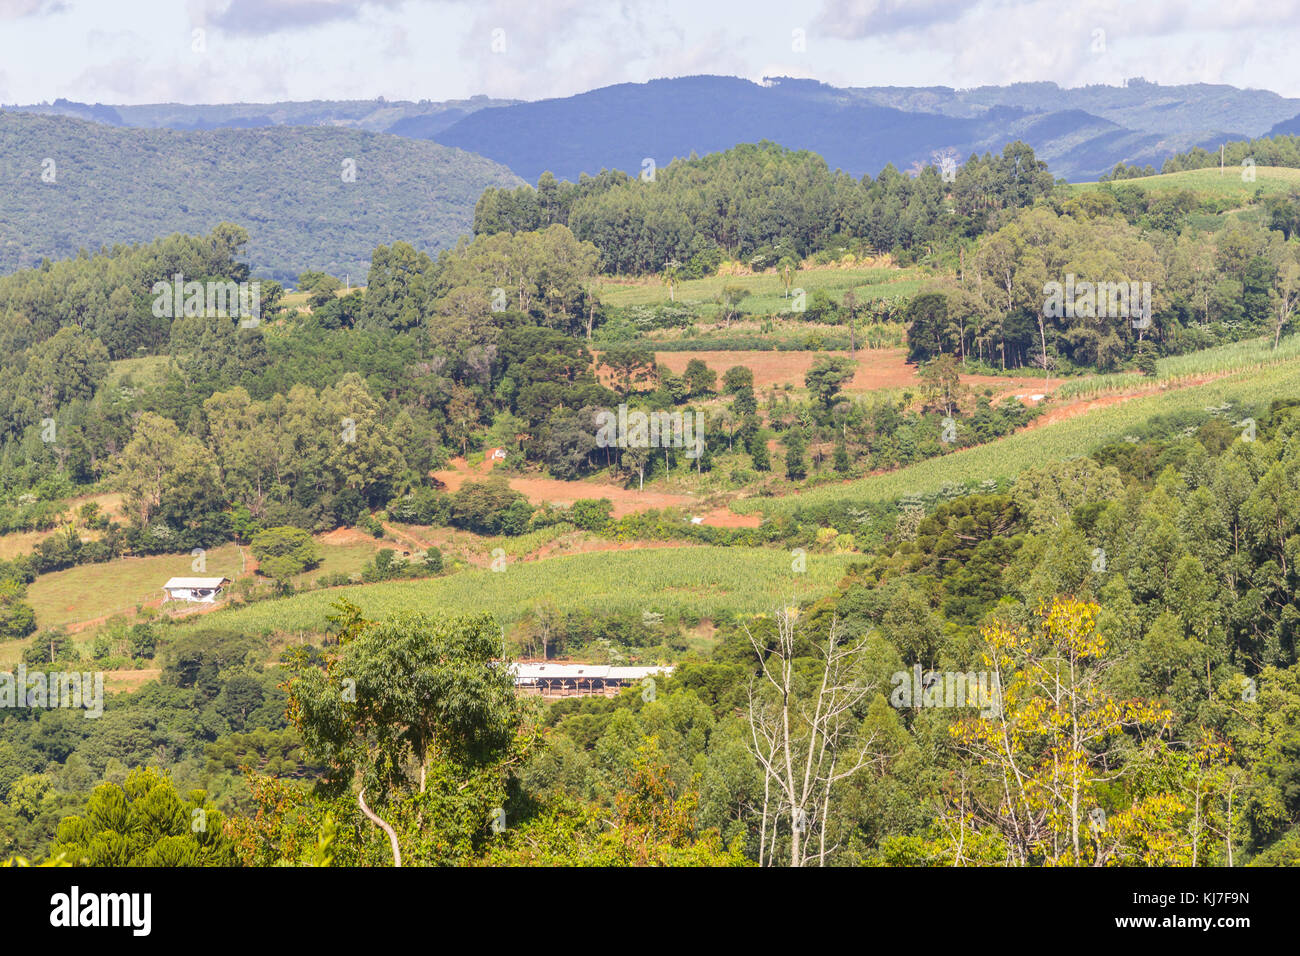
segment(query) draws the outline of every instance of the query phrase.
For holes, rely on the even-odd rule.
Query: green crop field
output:
[[[1254,180],[1243,179],[1243,169],[1239,165],[1226,167],[1222,172],[1217,168],[1186,171],[1107,183],[1090,182],[1074,184],[1067,188],[1074,191],[1086,191],[1131,185],[1150,191],[1172,191],[1188,189],[1205,198],[1230,197],[1248,201],[1260,190],[1265,195],[1285,193],[1300,186],[1300,169],[1281,167],[1258,166],[1254,168]]]
[[[507,565],[505,571],[471,570],[440,578],[392,582],[317,591],[206,615],[200,625],[263,633],[323,630],[332,603],[345,597],[374,619],[407,609],[456,613],[488,612],[506,624],[542,603],[564,610],[654,612],[667,616],[710,618],[722,614],[758,613],[825,591],[839,579],[855,555],[808,554],[806,573],[793,573],[790,552],[760,548],[676,547],[594,552]]]
[[[792,288],[801,288],[809,295],[822,288],[837,301],[851,289],[861,301],[911,295],[921,286],[925,273],[920,269],[870,268],[842,268],[829,267],[801,270],[793,277]],[[790,299],[786,297],[784,280],[774,272],[753,275],[733,276],[716,276],[680,282],[676,290],[676,301],[681,305],[706,307],[711,311],[725,286],[738,285],[747,289],[751,295],[740,303],[739,309],[748,314],[773,314],[790,309]],[[607,286],[600,294],[602,301],[611,306],[670,304],[668,285],[656,280],[634,284]]]
[[[1275,350],[1272,337],[1251,339],[1158,360],[1155,382],[1174,383],[1185,379],[1234,371],[1264,368],[1289,362],[1300,356],[1300,334],[1283,337]],[[1136,372],[1122,372],[1105,375],[1093,375],[1065,382],[1055,393],[1056,398],[1090,397],[1140,387],[1153,381]]]
[[[893,501],[910,494],[930,494],[949,486],[991,479],[1012,478],[1026,469],[1087,452],[1104,443],[1123,437],[1156,415],[1217,408],[1230,401],[1258,406],[1276,398],[1300,396],[1300,360],[1295,359],[1269,368],[1238,373],[1212,382],[1137,397],[1070,418],[1016,433],[996,441],[932,458],[891,472],[854,481],[834,484],[779,498],[750,498],[733,503],[733,510],[742,513],[788,514],[803,506],[818,506],[840,501]]]

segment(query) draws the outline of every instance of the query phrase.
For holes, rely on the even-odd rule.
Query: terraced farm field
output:
[[[839,501],[892,501],[910,494],[925,494],[940,491],[944,486],[1013,477],[1025,469],[1088,452],[1102,443],[1121,438],[1154,416],[1219,407],[1230,401],[1262,406],[1274,398],[1300,395],[1300,359],[1294,359],[1267,369],[1240,372],[1200,385],[1193,385],[1081,409],[1083,413],[1031,427],[991,443],[968,448],[879,475],[825,486],[779,498],[749,498],[732,503],[738,513],[790,514],[803,506],[822,505]]]
[[[441,578],[328,589],[215,613],[205,618],[208,625],[260,633],[322,630],[332,602],[344,597],[375,618],[406,610],[443,611],[454,614],[487,611],[506,624],[544,601],[560,611],[581,608],[603,611],[647,611],[672,616],[708,618],[727,613],[760,613],[829,590],[856,556],[808,554],[805,573],[793,574],[791,553],[780,550],[753,548],[677,547],[588,553],[508,565],[504,571],[472,570]]]

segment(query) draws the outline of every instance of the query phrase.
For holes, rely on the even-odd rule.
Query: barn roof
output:
[[[564,679],[582,679],[597,678],[627,680],[637,680],[653,674],[672,673],[672,666],[660,666],[624,667],[578,663],[547,663],[517,663],[510,666],[511,673],[519,680],[533,680],[541,678]]]
[[[228,583],[228,579],[223,577],[172,577],[163,586],[164,590],[183,589],[214,589]]]

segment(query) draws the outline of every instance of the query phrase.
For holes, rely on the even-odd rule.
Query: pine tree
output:
[[[787,450],[786,455],[786,469],[787,477],[793,480],[799,480],[805,478],[807,474],[807,465],[804,457],[808,443],[802,432],[796,429],[792,429],[788,432],[785,442]]]

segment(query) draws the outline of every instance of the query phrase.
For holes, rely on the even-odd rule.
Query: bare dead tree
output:
[[[873,756],[871,735],[863,737],[857,712],[874,688],[860,679],[865,646],[863,640],[847,641],[837,619],[833,619],[823,640],[812,643],[822,662],[817,687],[805,687],[796,667],[796,651],[799,641],[795,609],[785,608],[776,613],[777,644],[773,649],[747,628],[747,634],[761,663],[761,679],[751,680],[748,693],[749,748],[764,772],[764,798],[760,827],[760,865],[775,864],[781,821],[786,820],[790,839],[789,866],[823,865],[839,845],[827,846],[830,803],[839,786],[865,766]]]
[[[369,808],[364,799],[364,788],[359,791],[357,799],[359,806],[365,816],[373,823],[384,831],[388,837],[394,860],[393,866],[400,868],[402,866],[400,850],[396,834],[392,827]]]

